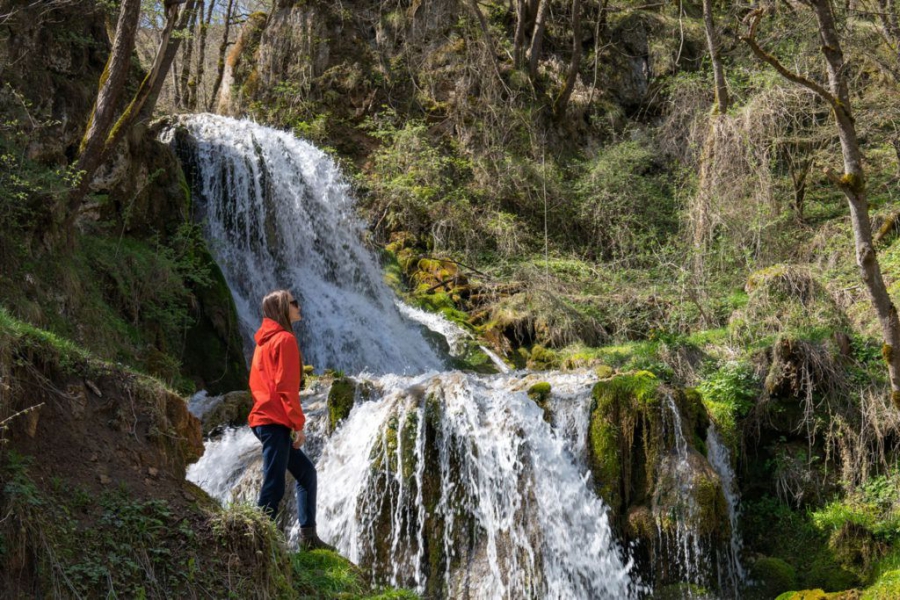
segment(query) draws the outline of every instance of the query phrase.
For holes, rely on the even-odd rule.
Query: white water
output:
[[[438,372],[443,362],[423,337],[416,321],[446,336],[452,353],[464,349],[468,334],[439,317],[399,304],[382,280],[376,261],[362,243],[363,229],[355,217],[348,187],[331,160],[316,148],[287,134],[248,122],[200,114],[181,121],[189,135],[168,134],[194,171],[195,198],[202,208],[209,244],[234,296],[248,352],[260,317],[257,307],[264,292],[286,286],[301,300],[305,319],[298,331],[308,364],[376,374],[368,401],[358,403],[346,421],[329,438],[325,432],[325,407],[304,405],[309,417],[308,453],[318,463],[320,534],[368,571],[373,580],[438,592],[444,597],[493,598],[632,598],[640,592],[630,565],[613,537],[604,502],[595,495],[585,459],[593,373],[509,374],[501,358],[485,350],[504,374],[493,376]],[[255,488],[239,485],[258,475],[259,444],[245,427],[228,431],[208,444],[205,456],[189,469],[189,477],[222,502],[254,499]],[[698,539],[682,525],[677,542],[685,581],[700,581],[708,566],[702,563]],[[551,382],[552,424],[524,392],[537,381]],[[688,450],[672,398],[664,410],[671,411],[680,471]],[[197,397],[195,407],[202,411],[211,400]]]
[[[179,125],[187,129],[187,138],[170,128],[165,137],[176,141],[179,151],[193,170],[194,197],[201,210],[209,246],[228,283],[237,308],[246,348],[252,349],[252,336],[261,321],[260,304],[263,296],[273,289],[288,288],[299,299],[304,317],[298,332],[306,363],[350,372],[413,373],[439,368],[442,362],[414,325],[400,315],[373,255],[362,245],[363,227],[355,215],[349,188],[333,161],[319,149],[286,133],[242,120],[204,114],[183,119]]]
[[[725,496],[731,530],[728,550],[725,554],[722,567],[720,571],[720,579],[724,576],[728,581],[720,581],[720,588],[738,591],[746,578],[746,574],[742,566],[740,559],[742,544],[738,526],[739,508],[739,494],[735,480],[735,476],[731,464],[731,457],[727,446],[721,441],[712,421],[707,430],[707,452],[710,464],[719,476]]]
[[[681,579],[690,583],[703,585],[710,568],[706,563],[704,549],[701,539],[689,525],[697,520],[699,508],[694,497],[695,481],[695,473],[689,462],[687,441],[684,436],[681,417],[672,395],[667,393],[663,405],[663,421],[674,437],[675,444],[674,453],[663,460],[672,463],[665,468],[672,474],[679,498],[678,511],[680,513],[674,522],[675,535],[670,537],[663,530],[662,523],[658,521],[658,531],[661,544],[669,544],[669,549],[673,552],[675,560],[672,566],[678,570]]]

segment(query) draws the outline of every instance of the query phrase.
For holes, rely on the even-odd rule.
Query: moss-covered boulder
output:
[[[536,403],[542,410],[544,414],[544,420],[551,423],[552,415],[549,403],[552,389],[551,385],[547,382],[539,382],[528,388],[527,393],[528,397]]]
[[[686,456],[670,455],[665,457],[660,464],[652,501],[653,512],[661,531],[675,536],[679,529],[687,529],[693,534],[720,541],[727,540],[731,532],[727,506],[719,477],[701,454],[690,447]]]
[[[253,406],[253,400],[249,391],[241,390],[226,393],[219,398],[218,402],[208,410],[202,413],[200,417],[201,424],[204,435],[209,435],[225,426],[238,426],[246,424],[249,413]]]
[[[796,589],[798,582],[796,573],[793,567],[783,560],[772,557],[759,557],[750,567],[750,578],[755,584],[752,589],[763,597],[772,598],[792,589]]]
[[[591,410],[588,445],[589,460],[597,492],[611,506],[614,517],[623,514],[625,508],[635,496],[647,498],[649,477],[642,477],[643,481],[633,481],[633,470],[645,475],[648,467],[652,468],[658,457],[659,447],[653,443],[653,435],[645,436],[650,428],[658,428],[660,420],[659,380],[650,372],[638,371],[598,382],[593,389],[593,405]]]
[[[696,560],[727,543],[731,531],[728,510],[720,478],[704,456],[709,418],[698,394],[668,387],[647,370],[616,375],[595,384],[588,433],[588,457],[596,491],[610,506],[613,521],[629,540],[636,540],[635,557],[640,569],[652,567],[654,585],[664,585],[685,580],[678,570],[679,558],[668,555],[686,539],[694,540],[689,544],[703,546]],[[716,567],[711,564],[707,566],[712,573]]]
[[[353,407],[356,399],[357,387],[353,380],[346,377],[340,377],[333,380],[328,394],[327,401],[329,420],[329,431],[333,431],[349,414]]]

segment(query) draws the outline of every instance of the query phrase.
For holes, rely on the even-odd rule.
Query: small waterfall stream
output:
[[[353,201],[337,167],[324,153],[291,135],[248,122],[210,115],[187,116],[165,133],[190,171],[195,200],[212,251],[235,298],[248,353],[253,350],[252,335],[260,320],[257,308],[267,290],[288,286],[301,301],[305,318],[297,330],[307,363],[356,374],[357,403],[345,421],[332,433],[327,432],[326,388],[302,393],[308,420],[307,451],[319,470],[319,526],[321,535],[380,582],[415,588],[430,598],[638,598],[648,593],[610,524],[608,507],[595,493],[586,455],[595,374],[588,371],[532,374],[510,371],[500,358],[486,350],[501,373],[487,376],[444,370],[444,360],[420,332],[423,325],[445,337],[450,355],[460,351],[468,334],[437,316],[400,304],[383,281],[376,259],[363,244],[364,232],[353,211]],[[237,428],[208,441],[205,456],[190,468],[187,476],[220,501],[255,500],[259,477],[259,444],[247,428]],[[677,564],[683,581],[705,583],[713,568],[688,526],[679,526]],[[679,466],[689,454],[677,408],[669,397],[667,422],[673,429],[674,450],[665,457],[689,486],[690,470]],[[525,391],[540,380],[552,384],[552,417],[547,417]],[[728,456],[715,465],[726,488],[734,490]],[[737,541],[730,560],[741,575]],[[203,411],[212,400],[198,396],[194,404]]]
[[[719,570],[720,578],[720,589],[729,589],[737,591],[747,578],[741,562],[740,558],[742,547],[738,521],[739,513],[739,496],[731,461],[731,454],[727,446],[722,442],[714,424],[711,422],[708,429],[706,442],[710,464],[719,476],[725,496],[731,530],[729,545]]]

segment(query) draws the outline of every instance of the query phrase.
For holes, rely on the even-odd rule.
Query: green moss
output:
[[[560,362],[559,357],[555,352],[540,345],[534,345],[531,350],[527,363],[527,367],[534,370],[548,370],[558,368]]]
[[[594,369],[594,372],[599,379],[607,379],[615,375],[615,370],[611,367],[607,365],[600,365]]]
[[[704,475],[700,475],[695,478],[693,494],[698,506],[697,522],[693,525],[693,529],[703,535],[722,539],[726,539],[731,534],[724,525],[729,524],[727,503],[719,480],[710,478]]]
[[[353,381],[345,377],[339,377],[334,380],[329,391],[327,402],[329,413],[329,424],[332,431],[337,427],[339,423],[347,417],[354,406],[356,390],[356,386]]]
[[[894,570],[883,573],[870,587],[866,588],[860,597],[860,600],[893,600],[900,597],[900,570]]]
[[[660,383],[659,379],[652,373],[648,371],[638,371],[633,373],[620,374],[608,380],[598,382],[593,389],[593,394],[598,408],[604,407],[613,399],[625,397],[632,398],[642,404],[653,404],[659,402],[657,393]]]
[[[764,596],[770,598],[792,589],[796,589],[798,582],[796,572],[792,566],[783,560],[772,557],[760,557],[750,567],[750,578],[757,583],[756,590],[761,592]]]
[[[591,470],[593,474],[597,492],[600,497],[616,511],[620,509],[623,500],[620,491],[620,480],[621,476],[619,448],[619,432],[616,426],[596,410],[592,413],[589,431],[589,453]]]
[[[527,394],[543,411],[545,421],[550,422],[551,420],[551,413],[549,405],[549,401],[551,393],[551,385],[546,382],[540,382],[533,385],[527,390]]]

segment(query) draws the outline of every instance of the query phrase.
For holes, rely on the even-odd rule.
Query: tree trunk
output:
[[[234,0],[229,0],[225,14],[223,38],[219,48],[217,67],[217,74],[208,103],[207,110],[212,111],[214,110],[220,88],[224,75],[227,47],[232,16]]]
[[[581,0],[573,0],[572,31],[573,29],[573,45],[571,58],[566,80],[562,91],[557,99],[554,109],[554,114],[557,119],[561,119],[565,114],[567,106],[576,82],[580,66],[582,50],[581,19],[582,14]]]
[[[187,0],[182,11],[177,15],[173,14],[167,22],[168,34],[158,49],[152,70],[144,80],[134,98],[117,124],[118,137],[110,140],[108,144],[107,152],[111,151],[124,134],[128,132],[138,119],[145,120],[151,117],[166,77],[176,57],[183,36],[181,34],[185,29],[195,5],[195,0]]]
[[[894,46],[894,52],[900,62],[900,20],[895,9],[894,0],[878,0],[880,16],[885,36]]]
[[[74,242],[74,232],[72,228],[75,217],[88,190],[93,176],[101,162],[104,144],[114,121],[116,108],[119,103],[131,64],[141,6],[141,0],[122,0],[113,45],[100,81],[98,93],[80,149],[76,170],[81,174],[79,183],[67,196],[65,209],[62,213],[64,220],[63,232],[70,247]]]
[[[67,232],[70,246],[74,243],[74,223],[91,181],[98,168],[109,156],[127,132],[131,129],[139,115],[148,114],[142,111],[152,111],[166,75],[175,57],[180,39],[178,35],[172,36],[173,31],[182,31],[187,24],[189,13],[193,8],[195,0],[187,0],[179,18],[176,4],[167,4],[168,16],[159,47],[153,65],[125,110],[112,127],[107,124],[104,131],[89,138],[90,148],[90,161],[83,160],[88,154],[87,150],[83,151],[77,168],[82,172],[82,179],[77,188],[70,193],[63,229]],[[132,52],[134,47],[134,36],[132,32],[129,46],[125,57],[130,66]],[[122,7],[123,11],[131,7],[128,2],[135,2],[139,16],[140,0],[126,0]],[[135,16],[134,29],[136,30],[137,20]],[[101,98],[98,94],[98,105]],[[108,120],[112,121],[112,113]],[[124,83],[124,77],[119,90]]]
[[[203,0],[199,0],[199,5],[192,10],[188,16],[188,21],[187,28],[191,33],[191,39],[186,43],[182,57],[182,62],[180,78],[180,89],[181,93],[176,98],[175,107],[181,109],[191,105],[191,100],[193,92],[191,78],[192,63],[194,42],[198,39],[198,20],[202,25],[202,18]]]
[[[516,8],[516,27],[514,35],[514,47],[513,56],[515,69],[521,68],[523,61],[525,39],[527,12],[527,0],[516,0],[515,4]]]
[[[549,10],[550,0],[540,0],[530,46],[529,65],[529,75],[534,84],[537,80],[539,60],[541,54],[543,37]]]
[[[724,114],[728,111],[729,98],[723,66],[720,55],[720,46],[718,41],[718,37],[713,19],[713,13],[712,0],[703,0],[703,17],[708,47],[713,69],[714,81],[715,86],[716,112],[719,114]]]
[[[840,40],[835,23],[830,0],[806,0],[815,12],[827,68],[828,86],[840,140],[844,166],[843,176],[829,174],[845,194],[850,208],[851,222],[854,234],[857,263],[882,329],[884,343],[883,356],[888,368],[894,406],[900,409],[900,319],[884,282],[874,246],[869,216],[862,157],[854,121]]]
[[[190,106],[191,110],[195,110],[200,102],[200,93],[203,89],[203,80],[205,72],[205,60],[208,29],[209,29],[214,9],[216,5],[216,0],[210,0],[207,16],[205,21],[201,28],[199,43],[199,50],[197,74],[195,78],[195,83],[194,92]]]

